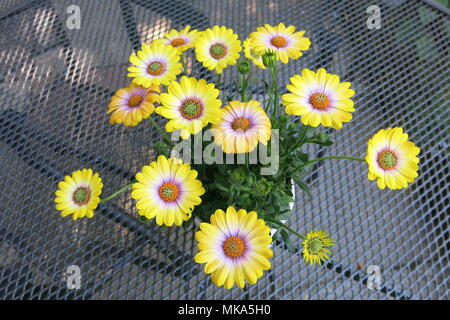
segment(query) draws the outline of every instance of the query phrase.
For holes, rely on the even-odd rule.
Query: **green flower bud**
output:
[[[261,195],[265,195],[269,194],[272,188],[271,184],[264,178],[262,178],[256,182],[256,191]]]
[[[265,67],[270,68],[275,66],[277,62],[277,59],[275,51],[269,50],[268,50],[262,54],[262,60]]]
[[[238,62],[238,64],[237,68],[240,74],[244,75],[248,73],[249,72],[251,67],[250,62],[248,59],[243,59]]]
[[[242,167],[237,167],[231,174],[231,181],[234,183],[240,183],[244,181],[246,179],[247,175],[244,168]]]

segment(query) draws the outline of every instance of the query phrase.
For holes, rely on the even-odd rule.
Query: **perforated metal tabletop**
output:
[[[70,0],[0,1],[0,299],[448,299],[450,290],[449,188],[450,15],[445,10],[423,1],[381,0],[374,1],[224,0],[166,1],[140,0],[125,1],[101,0],[92,1]],[[273,267],[258,283],[246,290],[216,288],[193,259],[197,247],[191,230],[144,225],[138,221],[134,200],[126,192],[114,201],[100,206],[94,219],[72,221],[61,217],[53,202],[57,182],[76,169],[90,167],[99,172],[105,184],[104,194],[108,194],[129,181],[137,171],[154,157],[153,144],[157,135],[146,122],[134,128],[110,125],[106,110],[110,98],[117,89],[127,85],[126,69],[129,55],[143,43],[156,39],[172,28],[180,29],[188,24],[200,30],[217,24],[232,27],[242,40],[258,26],[280,22],[305,30],[313,45],[302,58],[282,66],[279,83],[283,85],[303,68],[315,69],[322,67],[352,83],[356,91],[354,119],[340,131],[330,131],[335,142],[332,148],[308,150],[319,155],[346,155],[364,157],[368,139],[381,128],[401,126],[421,149],[420,177],[407,189],[399,191],[378,190],[375,183],[368,181],[366,165],[342,161],[330,161],[315,167],[309,178],[314,198],[310,199],[297,189],[295,212],[287,224],[301,231],[317,228],[327,229],[336,242],[331,260],[321,266],[307,266],[298,254],[292,255],[279,244],[274,245]],[[71,264],[81,269],[81,289],[68,290],[64,273]],[[381,10],[381,29],[368,29],[366,8],[377,4]],[[382,279],[379,290],[367,289],[367,267],[380,266]],[[81,11],[81,30],[67,28],[67,8],[77,4]],[[195,63],[194,76],[212,80],[211,74],[196,64],[190,56],[187,63]],[[229,83],[236,76],[230,68],[224,72],[223,83]],[[261,83],[255,82],[254,98],[263,99]],[[255,79],[268,76],[261,71],[255,71]]]

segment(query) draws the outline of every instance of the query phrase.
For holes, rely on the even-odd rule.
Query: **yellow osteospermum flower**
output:
[[[254,47],[251,39],[249,38],[250,39],[246,39],[243,43],[245,57],[246,57],[252,61],[257,66],[262,69],[266,68],[263,63],[262,59],[262,55],[257,52]]]
[[[56,197],[54,201],[56,202],[56,209],[61,211],[61,215],[65,217],[71,214],[73,221],[86,216],[89,218],[93,218],[94,212],[100,201],[99,197],[102,191],[103,185],[98,173],[93,174],[92,169],[83,169],[73,172],[71,176],[66,176],[58,185],[59,189],[55,193]]]
[[[277,59],[284,63],[288,63],[289,59],[297,59],[302,56],[302,51],[308,50],[310,46],[310,42],[309,38],[303,37],[304,31],[295,32],[295,26],[290,26],[286,28],[284,24],[282,22],[277,26],[271,26],[267,24],[263,27],[258,27],[256,31],[250,34],[249,38],[250,38],[254,47],[255,51],[262,55],[266,50],[276,51]]]
[[[316,72],[306,69],[302,69],[302,76],[296,75],[290,79],[291,83],[287,85],[287,89],[292,93],[282,95],[282,102],[286,106],[285,113],[300,116],[303,124],[316,127],[320,124],[337,129],[342,128],[342,122],[349,122],[352,118],[351,112],[355,111],[353,102],[350,98],[355,94],[354,90],[350,89],[351,82],[340,82],[339,76],[327,73],[325,69],[321,68]]]
[[[167,85],[170,81],[175,80],[177,75],[181,73],[182,67],[180,60],[179,51],[175,48],[169,45],[165,45],[163,42],[158,40],[149,45],[143,44],[142,49],[138,51],[136,55],[131,55],[129,59],[134,66],[128,68],[128,77],[134,78],[132,82],[148,88],[152,85]]]
[[[110,120],[110,124],[118,124],[122,123],[126,126],[135,126],[144,119],[146,119],[154,112],[155,108],[154,103],[160,101],[159,97],[160,87],[155,85],[148,88],[132,83],[128,88],[119,89],[111,99],[107,112],[108,114],[112,113]]]
[[[239,58],[241,49],[240,41],[237,34],[233,33],[233,30],[225,27],[214,26],[211,30],[211,28],[206,29],[198,38],[195,45],[195,51],[197,60],[210,70],[214,70],[220,75],[225,67],[228,65],[233,65],[237,63],[237,59]]]
[[[418,168],[419,158],[416,156],[420,153],[420,149],[412,142],[408,141],[408,134],[403,132],[403,128],[393,128],[383,129],[378,132],[369,140],[366,158],[368,165],[368,176],[369,180],[373,180],[377,179],[377,184],[380,189],[384,189],[386,186],[391,189],[397,189],[406,188],[408,184],[413,182],[418,175]]]
[[[195,42],[200,34],[199,30],[191,30],[189,25],[183,29],[179,31],[173,29],[164,35],[166,45],[170,45],[176,48],[181,52],[189,49],[190,48],[194,47]]]
[[[246,280],[249,284],[255,284],[262,275],[264,270],[269,270],[271,266],[269,259],[273,257],[273,251],[269,246],[272,241],[270,234],[270,229],[262,219],[258,219],[257,213],[253,211],[248,213],[242,209],[238,211],[232,207],[228,207],[226,213],[222,210],[218,209],[210,218],[210,223],[200,223],[200,231],[196,232],[195,237],[199,243],[198,246],[199,251],[194,258],[197,263],[206,263],[204,271],[208,274],[211,274],[211,279],[214,284],[230,289],[236,284],[239,288],[244,288]]]
[[[196,205],[201,204],[201,198],[199,197],[205,193],[201,181],[196,179],[197,175],[197,171],[191,169],[189,164],[184,164],[179,160],[159,156],[157,160],[142,168],[142,172],[136,173],[136,178],[137,182],[132,185],[132,191],[131,195],[137,202],[137,208],[140,215],[150,219],[156,217],[156,224],[161,225],[171,226],[174,224],[178,226],[191,217],[191,213]]]
[[[258,101],[253,100],[248,102],[230,101],[228,106],[223,109],[221,120],[220,122],[212,126],[212,130],[214,137],[214,141],[218,146],[222,146],[223,153],[243,153],[252,152],[260,141],[266,146],[271,134],[271,121]]]
[[[213,83],[207,83],[204,79],[198,80],[184,76],[180,78],[180,82],[172,81],[167,88],[168,93],[162,93],[160,97],[162,106],[156,108],[156,112],[169,120],[166,125],[166,132],[172,132],[179,129],[182,139],[187,139],[192,134],[196,134],[209,123],[216,123],[220,121],[221,112],[220,108],[221,102],[218,98],[220,92],[216,89]]]
[[[302,249],[303,256],[306,262],[312,264],[320,264],[325,261],[329,259],[328,254],[332,253],[327,248],[335,245],[333,241],[323,230],[313,231],[309,232],[303,242],[303,251]]]

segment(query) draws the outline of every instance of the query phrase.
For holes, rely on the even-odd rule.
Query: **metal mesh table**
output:
[[[5,299],[385,299],[449,299],[449,293],[449,143],[450,23],[449,12],[424,1],[383,0],[371,1],[228,0],[156,1],[7,0],[0,3],[0,187],[0,298]],[[128,193],[98,209],[94,219],[77,221],[61,218],[52,204],[57,181],[76,169],[92,166],[104,180],[104,194],[108,194],[125,183],[155,156],[152,146],[157,134],[145,122],[134,128],[109,125],[106,108],[114,90],[127,85],[126,70],[131,52],[172,28],[181,28],[188,24],[200,30],[216,24],[232,27],[243,39],[259,25],[280,23],[296,25],[312,40],[312,47],[302,58],[282,67],[279,82],[284,84],[304,67],[315,69],[322,67],[352,83],[356,91],[354,119],[341,130],[331,132],[336,145],[326,150],[309,150],[321,154],[364,156],[368,139],[381,128],[401,125],[421,149],[420,177],[407,189],[400,191],[378,190],[376,184],[368,181],[366,165],[333,160],[315,168],[309,178],[315,198],[311,200],[298,191],[295,212],[288,224],[299,230],[322,228],[329,231],[337,243],[331,261],[320,267],[307,266],[298,255],[291,255],[278,244],[274,246],[273,268],[255,285],[246,290],[216,288],[193,260],[196,249],[192,231],[143,225],[138,221],[134,202]],[[69,265],[80,266],[82,279],[81,290],[67,289],[64,273]],[[68,6],[74,4],[81,8],[81,30],[69,30],[66,25]],[[381,29],[368,30],[366,8],[374,3],[381,8]],[[366,285],[370,264],[381,267],[382,282],[380,290],[369,290]],[[211,75],[196,64],[194,76],[211,80]],[[226,84],[237,75],[227,68],[223,80]],[[261,84],[256,83],[253,96],[261,98]],[[267,76],[257,71],[255,79]],[[187,63],[195,64],[191,55]]]

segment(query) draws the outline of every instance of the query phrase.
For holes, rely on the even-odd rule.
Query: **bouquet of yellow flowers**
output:
[[[119,89],[113,96],[107,110],[111,124],[134,126],[147,119],[162,138],[153,146],[157,157],[135,175],[135,179],[108,197],[101,198],[103,183],[98,174],[89,169],[75,171],[58,184],[55,202],[63,217],[71,215],[74,220],[85,217],[92,218],[99,203],[109,201],[130,188],[142,223],[155,223],[161,226],[198,227],[195,238],[198,242],[198,252],[194,258],[197,263],[205,264],[204,269],[216,285],[231,289],[235,284],[242,289],[246,282],[253,284],[271,267],[270,259],[273,255],[272,242],[278,240],[284,243],[286,248],[295,253],[296,248],[291,239],[292,235],[301,238],[301,253],[307,263],[320,264],[329,259],[334,242],[324,230],[310,230],[305,236],[284,224],[292,212],[295,185],[311,196],[309,188],[303,179],[310,165],[322,160],[333,159],[355,160],[368,163],[368,180],[376,180],[379,188],[403,189],[418,176],[419,148],[412,143],[402,128],[395,127],[380,130],[369,140],[365,158],[346,156],[331,156],[311,158],[306,149],[307,144],[317,144],[325,147],[333,144],[328,134],[315,128],[320,126],[341,129],[345,123],[350,122],[355,108],[352,98],[355,94],[350,82],[342,82],[338,75],[328,73],[323,67],[315,71],[304,69],[291,77],[284,94],[280,94],[277,78],[278,65],[301,57],[311,44],[304,32],[281,23],[277,26],[266,25],[258,28],[242,44],[231,28],[216,26],[202,31],[192,30],[189,25],[181,31],[173,30],[131,55],[128,77],[133,78],[128,88]],[[250,96],[251,70],[253,66],[267,70],[267,80],[262,80],[266,99],[261,103]],[[185,54],[192,48],[198,62],[215,74],[215,84],[191,76]],[[225,90],[221,80],[223,69],[236,64],[239,78],[235,83],[235,90]],[[166,120],[164,128],[159,125],[155,113]],[[243,49],[244,57],[239,59]]]

